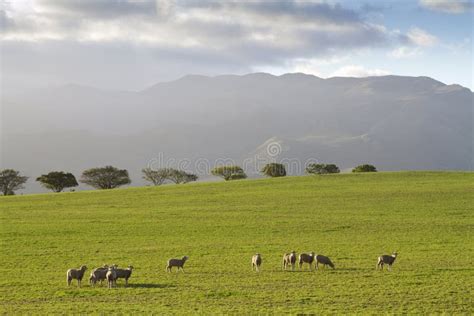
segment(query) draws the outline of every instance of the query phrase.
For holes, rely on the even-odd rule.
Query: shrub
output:
[[[281,177],[286,176],[286,170],[284,165],[279,163],[270,163],[266,165],[265,166],[261,172],[265,175],[271,177]]]
[[[238,166],[222,166],[218,167],[215,167],[215,168],[211,170],[212,175],[217,176],[224,178],[225,181],[232,180],[243,179],[247,178],[247,176],[242,168]]]
[[[306,173],[311,174],[326,174],[339,173],[340,169],[334,164],[318,164],[314,163],[309,165],[306,169]]]
[[[356,167],[351,171],[354,172],[377,172],[377,170],[375,166],[368,164],[364,164]]]

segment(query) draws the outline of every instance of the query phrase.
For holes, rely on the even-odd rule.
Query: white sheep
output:
[[[171,272],[172,268],[173,267],[177,267],[179,272],[179,268],[180,269],[184,272],[184,266],[185,262],[190,258],[188,256],[184,256],[180,259],[169,259],[167,263],[166,270],[167,272]]]
[[[73,279],[77,279],[78,283],[78,288],[79,286],[80,288],[82,279],[87,268],[85,265],[83,265],[78,269],[71,269],[67,270],[67,282],[68,286],[70,286]]]
[[[397,252],[395,252],[391,254],[393,255],[383,255],[378,258],[378,260],[376,268],[377,270],[379,267],[383,270],[384,263],[388,265],[388,270],[391,270],[391,268],[397,257]]]
[[[319,254],[315,256],[316,265],[316,269],[318,269],[319,265],[320,264],[322,264],[325,268],[327,264],[328,265],[333,269],[335,269],[335,267],[331,260],[327,257],[323,255],[319,255]]]
[[[296,253],[297,252],[293,251],[290,253],[285,253],[283,257],[282,264],[283,268],[281,269],[286,270],[291,264],[293,272],[295,270],[296,258]]]
[[[129,265],[128,268],[124,269],[117,269],[115,270],[116,274],[116,279],[123,278],[125,279],[125,286],[129,285],[128,284],[128,280],[131,276],[133,268],[133,266]]]
[[[101,286],[104,280],[106,280],[106,275],[108,271],[108,265],[104,265],[103,267],[100,267],[93,270],[90,275],[89,282],[93,287],[99,280],[101,282]]]
[[[106,277],[108,284],[108,288],[112,288],[116,286],[116,281],[117,277],[116,270],[116,265],[109,267],[107,273],[106,272]]]
[[[314,261],[315,257],[315,253],[313,252],[312,252],[309,254],[303,253],[299,255],[299,266],[300,270],[302,269],[303,265],[303,263],[308,263],[309,265],[310,270],[312,271],[312,265]]]
[[[258,253],[253,256],[252,257],[252,270],[256,269],[254,270],[257,272],[259,272],[261,264],[262,264],[262,258],[260,254]]]

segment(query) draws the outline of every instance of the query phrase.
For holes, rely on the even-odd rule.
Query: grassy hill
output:
[[[1,243],[0,313],[76,313],[109,312],[206,313],[362,313],[428,313],[432,312],[469,313],[473,311],[469,284],[473,284],[472,239],[474,200],[474,173],[397,172],[389,173],[294,177],[263,180],[248,180],[225,183],[205,183],[71,193],[0,197]],[[132,264],[135,268],[128,289],[119,281],[119,288],[90,287],[85,280],[81,289],[66,286],[65,272],[69,268],[87,264],[86,280],[91,269],[104,263],[126,266]],[[282,272],[281,255],[294,249],[299,253],[313,251],[332,257],[336,270]],[[375,271],[377,256],[397,249],[400,255],[391,272]],[[167,258],[190,256],[185,273],[166,274],[165,269]],[[251,272],[250,259],[256,251],[263,255],[262,273]]]

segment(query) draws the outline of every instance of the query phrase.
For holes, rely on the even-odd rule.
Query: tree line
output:
[[[82,174],[79,182],[86,184],[97,189],[113,189],[121,186],[130,184],[131,180],[127,170],[118,168],[111,166],[87,169]],[[183,184],[199,180],[198,176],[194,174],[181,170],[170,168],[164,168],[158,169],[146,168],[142,170],[143,178],[147,181],[156,186],[169,182],[177,184]],[[72,173],[61,171],[53,171],[43,175],[35,179],[44,187],[55,192],[61,192],[67,188],[72,188],[80,185]],[[5,169],[0,171],[0,192],[4,195],[14,195],[17,190],[23,189],[25,184],[29,178],[20,174],[20,172],[12,169]],[[211,170],[211,174],[222,178],[227,181],[248,178],[245,172],[240,166],[232,165],[218,166]],[[334,164],[318,164],[314,163],[308,165],[305,171],[308,174],[320,174],[318,175],[339,173],[340,169]],[[272,177],[281,177],[287,175],[286,169],[284,165],[280,163],[268,163],[261,171],[265,176]],[[351,172],[377,172],[376,168],[373,165],[365,164],[353,168]]]

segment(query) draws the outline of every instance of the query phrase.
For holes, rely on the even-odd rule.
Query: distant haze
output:
[[[312,161],[335,163],[344,171],[360,163],[371,163],[381,170],[431,169],[436,170],[473,170],[473,94],[469,89],[456,85],[447,85],[427,77],[386,76],[362,78],[335,78],[325,79],[303,74],[289,74],[278,76],[262,73],[241,76],[231,75],[211,77],[193,75],[171,82],[159,83],[143,91],[133,92],[103,90],[77,85],[70,85],[20,94],[3,96],[1,168],[14,168],[31,177],[27,185],[27,192],[40,191],[34,179],[41,174],[54,170],[72,171],[78,178],[84,169],[99,166],[112,165],[129,170],[135,185],[143,185],[140,170],[146,166],[159,167],[171,165],[199,173],[201,177],[211,179],[205,170],[220,162],[233,161],[246,164],[250,176],[257,176],[261,164],[270,161],[285,161],[291,163],[290,174],[302,174],[305,162]]]

